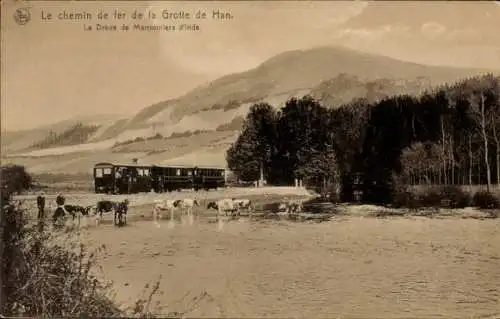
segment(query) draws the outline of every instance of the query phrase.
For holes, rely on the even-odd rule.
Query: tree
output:
[[[491,133],[495,145],[496,153],[495,151],[496,182],[498,186],[500,183],[500,138],[499,134],[500,124],[500,87],[499,82],[497,78],[491,78],[491,83],[487,90],[484,91],[485,99],[484,103],[487,108],[486,114],[485,125]]]
[[[260,161],[255,155],[257,152],[254,136],[249,131],[244,131],[231,146],[226,153],[226,159],[230,170],[233,171],[237,178],[243,181],[254,181],[258,179],[260,167]]]
[[[365,201],[390,202],[396,180],[405,183],[408,179],[412,184],[487,183],[489,189],[492,182],[500,183],[500,77],[486,76],[469,78],[451,85],[443,85],[418,96],[397,95],[372,103],[360,98],[334,109],[326,109],[310,96],[289,99],[278,113],[269,112],[263,107],[261,114],[254,109],[245,121],[244,130],[228,152],[228,162],[240,176],[251,175],[253,180],[258,178],[259,167],[265,168],[267,177],[277,183],[293,184],[293,178],[304,178],[308,185],[324,185],[333,176],[341,181],[344,200],[351,200],[353,191],[353,181],[358,173],[362,173]],[[496,170],[496,176],[491,177],[491,172]]]
[[[475,89],[471,97],[473,105],[477,105],[474,109],[474,114],[477,119],[479,133],[482,139],[484,155],[483,157],[486,170],[487,190],[489,193],[491,186],[491,170],[489,158],[489,139],[487,121],[487,117],[488,111],[486,103],[486,97],[485,90],[480,87]]]
[[[32,187],[32,179],[30,175],[26,171],[24,166],[11,164],[10,165],[2,166],[1,169],[1,175],[0,182],[2,193],[9,194],[16,193],[20,194],[24,190],[28,189]]]
[[[229,167],[235,174],[240,179],[244,181],[254,181],[263,175],[267,174],[271,165],[272,158],[274,150],[274,145],[276,137],[276,112],[271,105],[265,103],[253,104],[243,124],[243,129],[236,141],[228,150],[226,154],[226,158]]]
[[[10,203],[12,193],[20,193],[25,190],[31,188],[32,184],[32,178],[26,171],[24,166],[16,165],[7,165],[1,167],[1,171],[0,182],[1,188],[0,192],[1,196],[0,219],[0,259],[2,262],[0,269],[0,314],[3,313],[4,306],[7,300],[5,289],[7,286],[6,284],[8,265],[11,256],[6,252],[5,246],[11,243],[11,237],[18,233],[18,228],[13,217],[19,214],[19,212],[15,211],[15,207]]]
[[[330,123],[328,111],[310,96],[305,96],[300,99],[292,98],[288,100],[279,115],[277,130],[277,135],[278,139],[275,166],[280,165],[283,178],[290,184],[294,178],[305,178],[305,172],[302,168],[306,166],[311,157],[311,153],[322,153],[332,146],[332,140],[330,134]]]
[[[330,147],[327,151],[321,152],[315,150],[311,150],[309,159],[304,166],[300,167],[297,171],[299,176],[304,176],[304,184],[312,186],[320,186],[324,189],[326,189],[333,183],[337,185],[339,181],[339,172],[336,157],[334,150]]]
[[[355,99],[349,103],[331,111],[331,119],[330,130],[332,133],[333,144],[338,162],[339,171],[342,181],[342,196],[344,200],[349,201],[352,197],[353,188],[352,190],[353,175],[362,170],[361,154],[363,150],[363,144],[366,134],[372,105],[365,99]]]
[[[498,114],[496,120],[492,123],[492,127],[493,135],[496,147],[496,176],[497,186],[500,186],[500,138],[499,134],[500,126],[500,122],[498,119],[499,116],[500,118],[500,114],[496,113]]]

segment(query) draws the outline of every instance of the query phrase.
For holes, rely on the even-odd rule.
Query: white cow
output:
[[[160,215],[162,211],[166,211],[170,212],[172,217],[175,210],[180,206],[181,200],[177,200],[167,199],[165,200],[156,200],[155,199],[152,213],[153,221],[157,221],[160,217]]]
[[[239,208],[238,204],[233,200],[235,199],[223,199],[215,201],[210,201],[207,205],[207,209],[211,209],[212,208],[217,210],[217,219],[220,216],[225,215],[223,216],[228,216],[228,214],[234,215],[236,213],[240,214],[239,213]]]
[[[197,199],[185,198],[187,199],[180,200],[178,201],[177,206],[181,208],[183,211],[183,213],[187,213],[188,217],[192,215],[194,206],[200,206],[199,202]]]

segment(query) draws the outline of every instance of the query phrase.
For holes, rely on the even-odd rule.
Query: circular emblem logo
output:
[[[27,8],[19,8],[15,11],[14,15],[14,19],[19,25],[23,25],[27,24],[30,20],[31,19],[31,15],[29,9]]]

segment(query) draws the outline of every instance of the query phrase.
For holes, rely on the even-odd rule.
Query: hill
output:
[[[339,47],[320,47],[306,50],[287,51],[271,58],[255,68],[247,71],[228,75],[196,88],[179,98],[157,103],[140,110],[133,118],[79,119],[84,125],[98,125],[97,130],[88,136],[84,144],[37,150],[28,149],[32,144],[44,140],[51,131],[60,134],[75,124],[75,120],[59,123],[46,127],[28,131],[6,133],[2,138],[2,149],[9,157],[9,161],[46,156],[63,156],[78,153],[79,157],[59,166],[71,171],[71,163],[85,161],[87,167],[100,156],[102,160],[121,154],[118,158],[137,157],[145,161],[166,161],[173,159],[180,161],[197,158],[203,162],[205,157],[211,159],[207,165],[224,165],[224,155],[208,156],[204,153],[222,152],[234,139],[249,108],[255,102],[264,101],[280,108],[289,97],[310,94],[329,107],[334,107],[360,97],[373,101],[396,93],[416,93],[439,84],[482,73],[491,72],[490,70],[427,66]],[[149,140],[128,143],[126,150],[140,149],[140,152],[117,151],[115,144],[156,135],[165,137],[159,142],[153,143]],[[222,142],[218,140],[223,132],[228,134]],[[177,138],[185,139],[184,143],[172,143]],[[196,150],[181,145],[198,145]],[[94,152],[85,160],[89,151]],[[208,143],[203,146],[198,140]],[[163,143],[159,150],[157,143]],[[75,140],[67,136],[67,140]],[[55,164],[50,164],[52,170]]]
[[[21,150],[29,149],[32,145],[41,142],[52,134],[61,134],[77,124],[82,122],[86,126],[98,126],[99,128],[95,133],[87,138],[87,140],[92,138],[94,134],[98,134],[101,129],[106,127],[111,124],[116,122],[119,117],[115,115],[99,114],[91,116],[80,116],[70,119],[43,126],[33,129],[5,132],[2,133],[1,140],[2,151],[9,153]]]
[[[419,77],[426,77],[430,79],[432,85],[479,73],[485,72],[485,70],[473,69],[462,69],[446,67],[427,66],[398,60],[382,56],[365,53],[341,47],[320,47],[307,50],[288,51],[278,55],[266,61],[256,68],[245,72],[225,76],[206,85],[195,89],[177,100],[155,105],[156,120],[177,122],[185,116],[218,104],[226,104],[232,100],[243,104],[287,93],[311,89],[323,82],[333,78],[342,73],[358,77],[365,81],[371,81],[383,78],[392,78],[415,79]]]

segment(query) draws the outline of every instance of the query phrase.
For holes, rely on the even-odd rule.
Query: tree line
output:
[[[33,143],[31,147],[40,149],[52,147],[57,146],[64,146],[75,145],[87,142],[87,140],[101,127],[98,125],[86,125],[80,122],[78,122],[73,125],[61,133],[57,133],[51,130],[43,140]]]
[[[340,197],[346,201],[351,201],[357,188],[362,191],[364,202],[389,203],[400,185],[461,185],[486,184],[488,189],[500,182],[500,77],[487,74],[468,78],[452,84],[446,84],[418,95],[394,95],[373,103],[361,98],[342,105],[324,105],[309,96],[289,99],[280,110],[267,103],[254,104],[245,118],[241,132],[226,154],[228,166],[241,181],[249,181],[258,179],[262,171],[268,183],[276,185],[290,185],[296,177],[302,179],[307,186],[324,187],[338,184]]]

